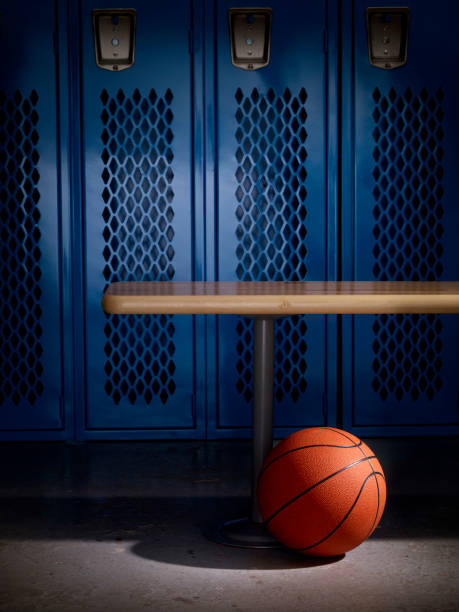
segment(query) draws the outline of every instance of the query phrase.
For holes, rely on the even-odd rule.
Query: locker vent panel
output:
[[[235,195],[237,279],[244,281],[305,280],[307,275],[306,217],[307,181],[306,161],[307,157],[306,107],[307,93],[303,88],[294,96],[288,88],[280,96],[271,89],[264,95],[255,88],[246,95],[239,88],[235,95],[237,106],[236,114],[237,128],[235,133],[237,170],[235,175],[237,183]],[[276,321],[275,374],[275,397],[279,403],[286,395],[296,402],[306,389],[306,323],[304,317],[296,316]],[[252,397],[252,353],[253,335],[251,323],[241,318],[236,325],[237,341],[237,388],[248,403]]]
[[[100,97],[103,106],[101,117],[103,126],[101,137],[103,144],[102,160],[103,164],[102,179],[105,186],[102,193],[104,226],[103,275],[107,283],[118,281],[159,280],[172,280],[174,276],[174,211],[172,131],[173,115],[171,108],[173,97],[170,89],[161,97],[153,90],[145,97],[136,89],[131,96],[120,90],[112,96],[104,89]],[[138,401],[150,404],[157,395],[163,404],[175,393],[175,336],[174,317],[169,315],[145,317],[138,315],[120,316],[106,314],[105,335],[106,341],[104,349],[106,357],[104,368],[106,376],[105,391],[117,405],[125,397],[132,405]]]
[[[443,190],[442,142],[444,135],[442,124],[443,117],[442,102],[444,95],[441,89],[431,95],[424,88],[417,94],[409,88],[399,94],[392,88],[386,96],[377,88],[373,92],[374,185],[373,268],[374,278],[378,280],[431,281],[440,280],[443,270],[442,262],[443,208],[442,204]],[[374,337],[373,348],[373,388],[383,400],[393,396],[398,400],[410,395],[414,401],[424,394],[430,401],[442,386],[441,372],[442,324],[439,315],[386,315],[376,317],[373,326]]]
[[[38,128],[39,117],[36,108],[39,97],[34,89],[27,97],[17,90],[11,96],[0,90],[0,174],[1,266],[0,282],[2,301],[1,313],[0,366],[1,371],[0,404],[10,400],[17,406],[23,399],[33,405],[43,393],[43,383],[41,305],[42,290],[40,286],[42,271],[40,267],[42,255],[40,248],[40,192],[38,188],[40,177],[37,167],[39,161],[38,144],[39,139]]]

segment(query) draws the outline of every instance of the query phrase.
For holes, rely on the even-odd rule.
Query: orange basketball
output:
[[[369,537],[379,523],[386,502],[386,491],[385,478],[380,463],[368,446],[355,436],[342,430],[328,427],[316,427],[295,432],[279,443],[268,455],[260,473],[257,491],[259,509],[268,529],[283,544],[303,554],[318,556],[331,556],[338,555],[353,549]]]

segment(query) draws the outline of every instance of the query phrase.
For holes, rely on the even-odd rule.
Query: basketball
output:
[[[260,512],[267,527],[274,537],[286,546],[302,554],[317,556],[336,556],[353,549],[370,536],[380,521],[386,501],[386,489],[384,473],[378,460],[370,448],[357,437],[343,430],[327,427],[316,427],[295,432],[275,446],[264,461],[258,480],[257,497]]]

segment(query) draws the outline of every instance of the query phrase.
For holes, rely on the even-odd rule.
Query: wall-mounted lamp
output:
[[[103,69],[114,71],[118,71],[130,68],[134,63],[135,43],[136,9],[96,9],[92,11],[93,30],[95,46],[96,60],[97,66]]]
[[[228,12],[232,64],[236,67],[246,70],[255,70],[267,66],[270,59],[270,50],[272,15],[272,10],[269,8],[231,8]]]
[[[404,65],[407,60],[407,51],[409,16],[410,12],[408,7],[373,7],[366,9],[366,18],[368,39],[369,59],[371,65],[383,69],[393,69]]]

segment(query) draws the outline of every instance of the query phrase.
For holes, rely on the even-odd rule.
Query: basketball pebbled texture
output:
[[[257,491],[259,510],[268,529],[283,544],[301,553],[316,556],[330,556],[339,555],[356,547],[371,535],[381,519],[386,499],[386,489],[384,473],[378,460],[368,446],[355,436],[345,431],[329,427],[316,427],[295,432],[279,443],[267,456],[259,476]]]

